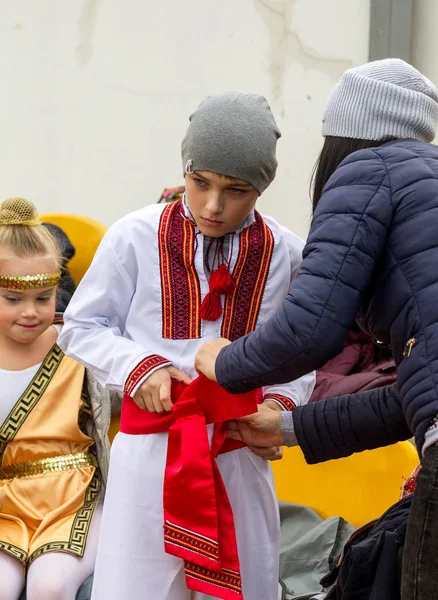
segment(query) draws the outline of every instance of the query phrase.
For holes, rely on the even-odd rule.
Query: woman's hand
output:
[[[198,351],[196,355],[194,365],[197,372],[205,375],[209,380],[217,381],[215,371],[215,366],[217,357],[222,348],[232,343],[230,341],[224,338],[219,338],[217,339],[206,342]]]
[[[152,373],[138,389],[133,398],[136,403],[141,409],[146,410],[152,413],[160,413],[172,410],[171,391],[171,386],[172,380],[184,383],[188,385],[192,382],[191,378],[187,375],[174,367],[170,366],[161,368]]]
[[[271,450],[280,447],[284,445],[284,441],[280,426],[280,414],[283,410],[274,402],[268,401],[258,405],[258,412],[248,416],[230,422],[229,427],[228,437],[246,443],[250,448],[265,449],[267,448]],[[255,454],[263,455],[259,451]]]

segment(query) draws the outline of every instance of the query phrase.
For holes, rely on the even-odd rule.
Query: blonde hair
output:
[[[0,253],[2,248],[9,248],[17,257],[22,258],[34,256],[52,256],[56,264],[56,269],[61,268],[63,262],[61,249],[57,241],[51,233],[42,225],[36,208],[33,203],[22,198],[9,198],[0,205]]]

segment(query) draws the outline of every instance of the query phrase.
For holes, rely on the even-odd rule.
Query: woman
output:
[[[243,392],[264,384],[291,380],[321,366],[341,350],[349,328],[355,318],[376,340],[391,345],[397,368],[397,385],[406,422],[415,435],[417,446],[423,458],[409,525],[404,564],[402,597],[416,600],[433,596],[433,577],[438,571],[435,535],[430,535],[430,519],[436,519],[429,504],[438,497],[438,489],[432,485],[438,469],[438,429],[434,423],[438,410],[438,235],[438,149],[430,143],[434,138],[438,121],[438,89],[414,68],[400,60],[386,59],[346,71],[328,101],[323,120],[323,134],[326,138],[315,176],[313,220],[300,272],[278,314],[253,333],[230,344],[225,339],[207,343],[198,354],[196,368],[232,392]],[[292,414],[280,416],[284,432],[291,428]]]

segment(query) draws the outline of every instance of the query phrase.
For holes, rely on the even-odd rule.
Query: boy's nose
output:
[[[206,205],[206,207],[210,214],[217,214],[221,212],[222,208],[221,198],[219,193],[211,193],[208,198]]]

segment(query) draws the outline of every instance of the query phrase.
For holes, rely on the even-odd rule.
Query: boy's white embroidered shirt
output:
[[[236,232],[228,234],[229,266],[236,282],[236,292],[233,298],[222,298],[224,315],[216,321],[204,321],[199,318],[199,307],[209,289],[204,257],[204,237],[194,224],[182,202],[171,205],[151,205],[124,217],[108,230],[89,269],[78,287],[64,317],[64,326],[58,343],[65,352],[86,366],[104,387],[133,395],[144,380],[157,369],[172,364],[193,378],[196,374],[193,364],[196,352],[205,341],[223,336],[230,339],[247,333],[267,320],[277,311],[297,273],[302,257],[303,241],[271,218],[252,212]],[[316,377],[311,373],[291,383],[265,387],[264,397],[271,397],[287,410],[308,401],[313,390]]]

